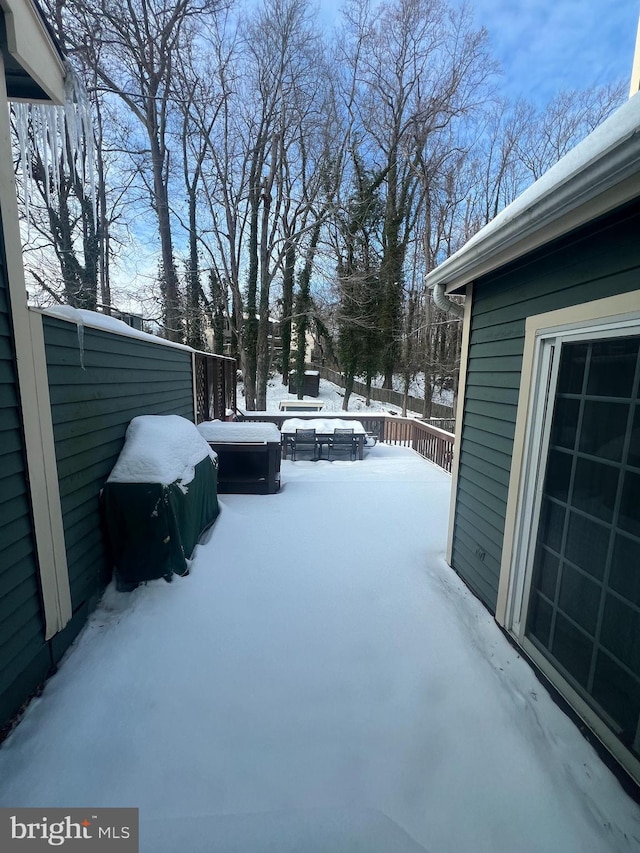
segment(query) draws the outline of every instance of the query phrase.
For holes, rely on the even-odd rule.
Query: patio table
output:
[[[323,445],[327,444],[334,433],[335,429],[353,429],[354,437],[358,444],[358,459],[362,460],[367,435],[364,426],[357,420],[334,418],[322,418],[312,419],[292,418],[284,421],[281,426],[283,458],[286,458],[286,435],[295,435],[297,429],[315,429],[319,449],[320,457]]]

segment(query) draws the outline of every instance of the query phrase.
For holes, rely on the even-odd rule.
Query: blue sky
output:
[[[522,96],[543,105],[562,89],[586,89],[598,85],[621,81],[629,84],[640,6],[640,0],[467,0],[475,14],[476,25],[487,27],[495,57],[501,62],[504,72],[502,83],[505,95],[512,97]],[[316,0],[323,18],[330,22],[342,4],[341,0]]]
[[[488,29],[495,55],[502,63],[505,74],[503,80],[506,95],[526,97],[544,103],[562,88],[581,89],[622,80],[629,83],[640,7],[638,0],[476,0],[470,4],[475,11],[476,22]]]

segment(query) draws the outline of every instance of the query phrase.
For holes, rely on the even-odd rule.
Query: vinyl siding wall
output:
[[[526,317],[622,293],[640,289],[640,203],[634,204],[495,273],[478,280],[474,286],[469,354],[452,554],[452,565],[491,611],[495,612],[523,351]]]
[[[0,246],[0,726],[17,711],[24,700],[45,677],[51,665],[50,651],[44,639],[44,626],[40,595],[39,574],[35,548],[15,357],[14,339],[4,257]]]
[[[87,327],[80,334],[74,323],[43,316],[44,334],[65,541],[74,618],[68,629],[53,640],[55,657],[59,657],[78,631],[110,578],[103,542],[99,506],[100,491],[122,448],[126,429],[132,417],[145,414],[179,414],[193,421],[191,352]]]

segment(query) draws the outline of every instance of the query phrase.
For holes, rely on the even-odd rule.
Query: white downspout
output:
[[[432,289],[434,304],[443,311],[453,314],[457,318],[463,318],[464,314],[464,306],[451,301],[447,296],[445,292],[445,288],[443,284],[435,284]]]

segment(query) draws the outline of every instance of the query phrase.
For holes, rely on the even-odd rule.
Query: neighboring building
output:
[[[107,306],[99,304],[96,309],[101,313],[115,318],[125,323],[132,328],[139,331],[146,331],[144,318],[142,315],[126,311],[122,311],[112,306]]]
[[[499,622],[637,781],[640,776],[640,94],[636,95],[462,248],[429,275],[426,282],[441,293],[466,295],[448,560]]]
[[[282,348],[280,322],[269,318],[268,327],[268,343],[271,361],[277,360],[281,354]],[[223,344],[222,351],[224,355],[230,357],[233,350],[233,331],[229,317],[225,316],[223,322]],[[204,331],[207,350],[211,352],[215,351],[216,342],[214,329],[208,325]],[[246,313],[243,319],[247,319]]]

